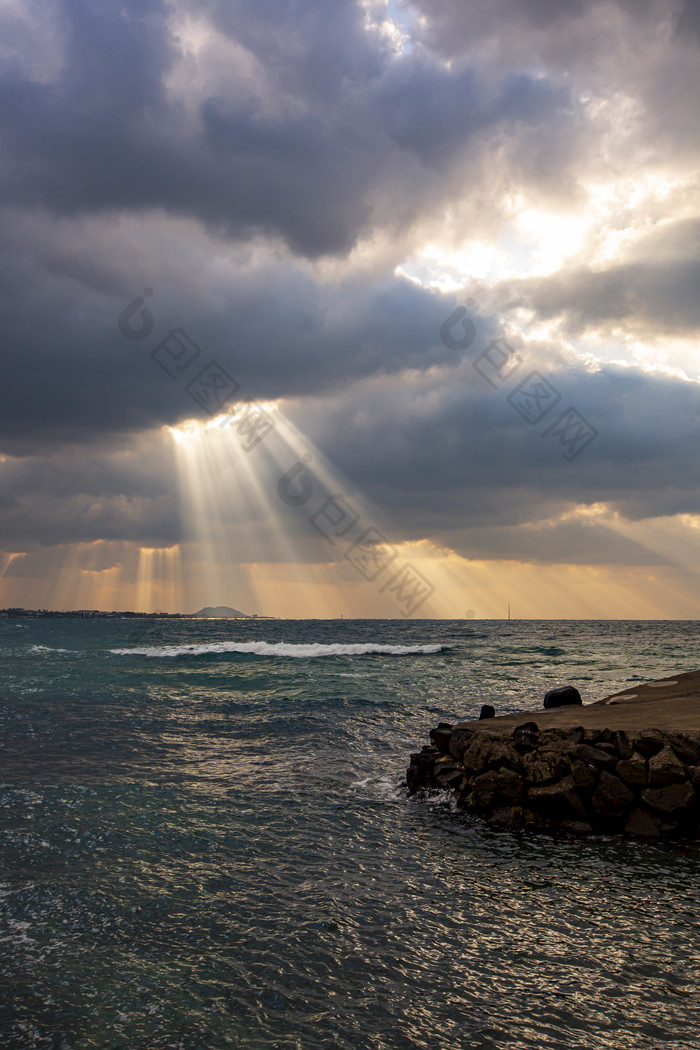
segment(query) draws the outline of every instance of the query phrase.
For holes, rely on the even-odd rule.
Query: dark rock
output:
[[[530,753],[524,755],[522,759],[522,770],[524,778],[534,784],[542,784],[561,779],[569,774],[571,768],[569,758],[575,745],[571,744],[569,751],[556,746],[544,746]]]
[[[411,763],[407,769],[406,774],[406,783],[409,794],[413,795],[426,787],[428,778],[426,769],[413,761],[416,756],[411,756]]]
[[[673,784],[684,783],[687,779],[685,768],[682,763],[676,756],[672,748],[667,745],[648,761],[648,783],[650,788],[660,788]]]
[[[561,822],[562,828],[571,833],[577,835],[590,835],[594,833],[592,826],[586,821],[565,821],[567,820]]]
[[[591,764],[578,759],[574,759],[571,764],[571,775],[573,779],[575,787],[584,794],[590,791],[596,785],[599,775],[599,771],[597,767]]]
[[[409,794],[414,794],[418,791],[434,786],[433,773],[437,762],[441,757],[436,748],[424,747],[421,751],[410,756],[410,763],[406,773],[406,781]]]
[[[572,705],[582,705],[582,700],[579,692],[575,687],[569,686],[565,686],[549,690],[545,695],[544,700],[544,708],[546,709]]]
[[[600,822],[604,824],[610,821],[618,821],[629,810],[636,805],[636,799],[631,790],[619,779],[611,773],[603,769],[600,774],[598,784],[589,797],[590,808]]]
[[[569,731],[569,735],[571,739],[575,744],[579,744],[585,742],[585,730],[583,726],[578,726],[570,729]]]
[[[635,808],[628,818],[624,828],[624,834],[632,836],[651,839],[659,837],[662,833],[674,830],[675,826],[667,824],[657,816],[642,808]]]
[[[626,733],[618,729],[614,734],[613,742],[617,756],[622,760],[630,760],[634,752]]]
[[[568,728],[560,727],[549,727],[541,732],[545,735],[548,742],[562,744],[571,744],[570,730]]]
[[[697,808],[697,796],[692,786],[688,782],[674,784],[659,788],[649,788],[642,793],[643,801],[651,808],[664,816],[668,816],[674,819],[683,819],[694,814]]]
[[[696,791],[700,793],[700,766],[697,766],[689,771],[689,781],[695,789]]]
[[[512,735],[513,746],[521,755],[535,750],[539,747],[540,741],[540,736],[538,727],[535,722],[528,722],[515,728]]]
[[[465,769],[477,773],[501,767],[505,767],[519,773],[521,766],[521,757],[509,741],[486,734],[477,734],[467,751],[463,755],[462,762]]]
[[[489,705],[483,705],[480,711],[479,720],[487,719],[495,717],[495,710],[493,706]]]
[[[514,806],[521,802],[523,795],[523,784],[518,774],[508,769],[499,769],[486,772],[479,775],[473,780],[470,804],[474,809],[483,810]]]
[[[534,831],[547,830],[552,830],[552,825],[542,815],[531,808],[523,805],[523,825],[529,829]]]
[[[528,788],[527,797],[529,805],[538,811],[545,819],[554,821],[563,820],[586,819],[586,812],[580,796],[576,790],[572,775],[568,776],[558,782],[541,786],[535,786]]]
[[[451,762],[436,765],[434,772],[434,776],[436,781],[440,787],[449,788],[460,786],[463,776],[463,770]]]
[[[648,780],[648,773],[647,764],[641,755],[634,753],[630,759],[619,761],[615,768],[616,775],[628,786],[633,789],[636,788],[641,789],[647,786]]]
[[[618,758],[617,751],[614,745],[608,742],[599,740],[593,745],[596,749],[614,757],[617,761]]]
[[[633,749],[645,758],[649,759],[662,750],[666,742],[664,737],[658,730],[646,730],[636,736],[632,741],[632,745]]]
[[[445,723],[440,723],[437,728],[431,731],[430,736],[435,746],[441,754],[445,755],[449,754],[449,745],[453,730],[453,727]]]
[[[580,760],[598,767],[612,771],[617,764],[617,760],[616,756],[609,753],[589,744],[579,744],[575,750],[575,757]]]
[[[464,754],[468,749],[473,741],[476,734],[475,730],[459,725],[452,730],[448,746],[449,753],[455,761],[460,762]]]
[[[496,826],[513,829],[517,829],[522,827],[524,823],[524,812],[522,806],[511,806],[507,807],[499,807],[492,812],[489,817],[489,822]]]
[[[594,740],[595,746],[604,745],[614,745],[615,739],[615,734],[609,728],[605,728],[597,731],[595,741]]]
[[[432,740],[434,735],[438,730],[444,729],[451,730],[454,728],[453,724],[442,721],[440,721],[435,729],[431,730],[429,735]]]
[[[671,737],[670,744],[674,752],[681,762],[689,766],[697,766],[700,762],[700,743],[682,735]]]

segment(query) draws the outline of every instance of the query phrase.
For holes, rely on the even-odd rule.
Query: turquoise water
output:
[[[700,1048],[700,851],[693,845],[547,839],[494,831],[457,812],[443,795],[422,803],[407,799],[401,784],[408,758],[438,721],[469,717],[488,701],[501,712],[540,705],[545,689],[570,681],[588,701],[643,680],[700,667],[700,624],[632,623],[0,620],[0,856],[0,1048],[85,1048],[369,1048],[684,1048]]]

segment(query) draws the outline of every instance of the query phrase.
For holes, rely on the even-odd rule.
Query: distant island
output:
[[[193,617],[234,618],[249,618],[249,615],[227,606],[218,606],[216,607],[205,607],[192,614]],[[253,614],[253,618],[257,618],[257,614]]]

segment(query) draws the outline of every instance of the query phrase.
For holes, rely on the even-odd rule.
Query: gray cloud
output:
[[[164,82],[183,57],[165,6],[157,0],[141,5],[87,5],[66,0],[59,9],[65,40],[61,71],[51,83],[39,83],[11,64],[0,75],[0,131],[7,147],[0,179],[4,200],[25,206],[40,203],[60,214],[156,208],[197,218],[225,237],[245,237],[256,231],[283,238],[294,251],[310,256],[345,252],[374,228],[407,221],[414,208],[431,208],[449,195],[456,172],[444,169],[463,160],[477,131],[508,126],[545,127],[568,102],[564,91],[522,71],[492,101],[467,67],[447,71],[424,54],[392,56],[378,36],[361,31],[361,8],[346,0],[321,17],[318,3],[274,4],[275,18],[263,4],[198,10],[226,28],[257,62],[266,85],[265,102],[231,71],[225,96],[191,98],[192,120]]]
[[[561,395],[561,401],[540,425],[530,426],[515,410],[506,396],[531,369],[527,362],[502,390],[491,390],[465,361],[459,382],[444,376],[403,383],[401,389],[383,381],[363,396],[356,391],[334,401],[332,418],[321,408],[316,419],[306,411],[304,419],[331,460],[414,538],[454,530],[455,520],[466,530],[531,524],[555,517],[572,505],[606,503],[630,519],[700,512],[700,478],[695,450],[700,439],[700,385],[646,374],[637,369],[606,366],[595,372],[561,367],[543,373]],[[572,463],[565,460],[557,435],[543,436],[549,422],[568,406],[576,408],[600,434]]]

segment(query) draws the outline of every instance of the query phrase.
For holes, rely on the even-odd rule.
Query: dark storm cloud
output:
[[[126,439],[119,443],[66,448],[55,454],[45,447],[43,453],[19,460],[7,459],[0,466],[0,535],[5,550],[31,550],[38,546],[102,540],[131,540],[148,545],[167,546],[178,541],[182,534],[171,442],[157,433],[145,437]]]
[[[595,372],[560,367],[546,374],[563,399],[550,417],[571,404],[599,431],[599,436],[575,461],[567,462],[556,437],[544,437],[545,425],[531,426],[520,417],[505,396],[515,381],[502,391],[490,390],[466,363],[461,382],[417,379],[408,390],[397,391],[384,382],[366,393],[366,401],[360,409],[357,394],[334,402],[332,427],[321,409],[318,419],[305,417],[330,459],[413,537],[449,534],[453,542],[456,520],[464,530],[528,525],[558,517],[572,505],[606,503],[629,519],[700,512],[700,468],[696,452],[700,439],[700,385],[646,374],[638,370],[605,365]]]
[[[182,56],[164,4],[85,4],[67,0],[57,10],[65,41],[61,71],[49,84],[30,79],[22,68],[7,63],[0,78],[0,133],[6,146],[0,178],[4,201],[26,206],[40,203],[61,214],[152,208],[193,216],[225,236],[238,237],[257,231],[284,238],[294,251],[311,256],[348,251],[362,234],[393,222],[405,223],[414,208],[432,207],[449,193],[455,173],[442,168],[464,156],[476,131],[511,124],[541,126],[569,104],[561,92],[525,74],[509,79],[495,102],[485,96],[468,68],[446,71],[423,55],[391,57],[377,35],[361,31],[361,7],[347,2],[324,9],[317,3],[235,5],[207,11],[253,53],[266,83],[266,104],[230,69],[226,96],[188,98],[195,111],[192,119],[164,82]]]
[[[241,399],[270,399],[328,391],[364,377],[456,364],[456,355],[439,341],[439,326],[454,307],[454,300],[399,278],[321,286],[301,269],[267,260],[260,266],[241,264],[231,286],[212,306],[209,291],[190,281],[188,266],[157,285],[148,304],[154,318],[153,334],[141,341],[127,341],[116,328],[120,313],[151,278],[147,271],[141,283],[129,283],[100,259],[90,273],[92,246],[85,252],[42,242],[39,262],[17,238],[13,267],[8,258],[0,269],[0,294],[4,293],[4,381],[0,388],[0,450],[16,455],[34,452],[51,443],[70,445],[100,435],[146,429],[192,417],[206,418],[206,412],[187,394],[186,383],[208,361],[214,359],[239,383]],[[170,377],[149,356],[171,329],[182,327],[202,351],[196,363],[183,377]],[[112,286],[124,283],[120,298]],[[478,324],[484,337],[490,326]],[[44,261],[51,254],[51,271]]]

